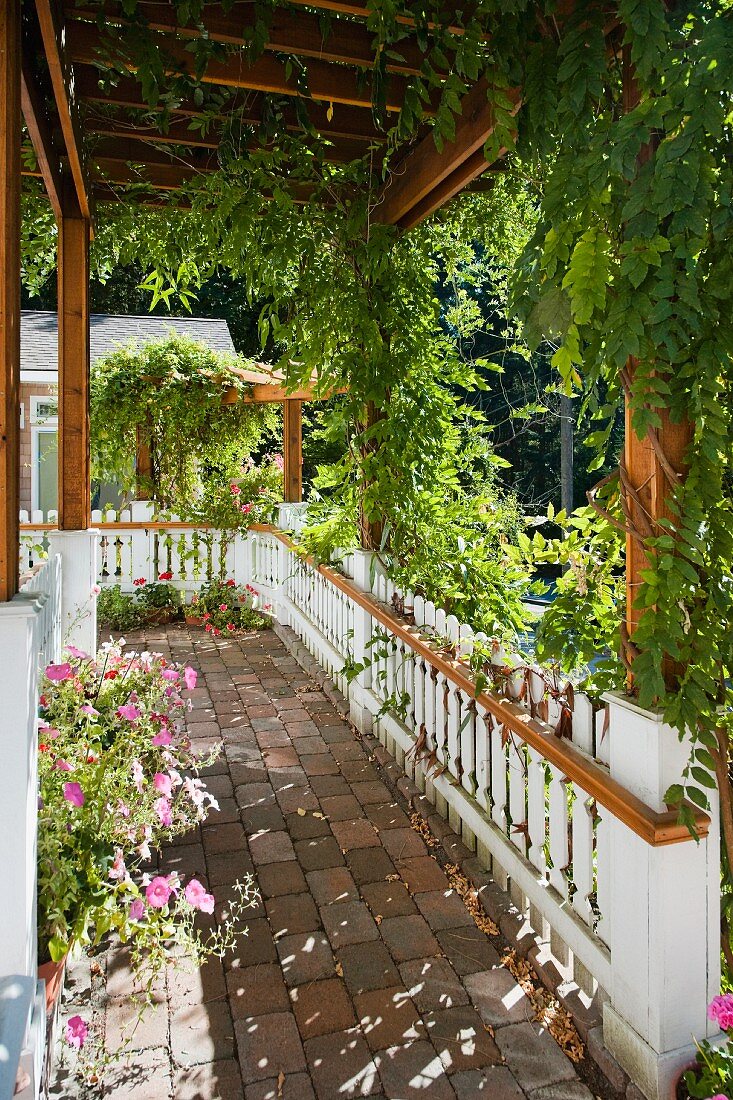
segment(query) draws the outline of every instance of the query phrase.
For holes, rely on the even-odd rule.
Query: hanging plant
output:
[[[228,482],[234,479],[266,430],[274,427],[278,416],[274,406],[244,403],[251,386],[237,373],[248,364],[236,356],[217,352],[191,339],[171,332],[169,337],[140,346],[131,343],[96,361],[91,379],[91,445],[94,477],[119,483],[126,492],[142,487],[158,506],[183,515],[199,495],[202,482]],[[147,451],[149,458],[146,471],[137,468],[133,457]]]

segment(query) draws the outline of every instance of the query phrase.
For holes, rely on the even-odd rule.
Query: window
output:
[[[39,509],[45,513],[58,508],[58,468],[57,451],[58,399],[54,396],[31,396],[30,402],[31,444],[31,509]]]
[[[58,401],[57,397],[46,397],[32,396],[30,400],[31,413],[30,413],[32,424],[58,425]]]

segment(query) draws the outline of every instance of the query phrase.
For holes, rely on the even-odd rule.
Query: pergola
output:
[[[71,0],[6,0],[0,9],[0,604],[10,602],[18,587],[20,224],[23,119],[34,150],[37,168],[58,222],[59,398],[59,530],[55,545],[63,560],[62,579],[89,601],[93,584],[89,460],[89,250],[98,202],[114,201],[130,183],[139,202],[165,206],[180,187],[216,169],[220,131],[189,128],[202,109],[197,99],[178,104],[165,125],[156,128],[129,59],[121,52],[116,62],[127,71],[112,88],[98,81],[94,66],[104,67],[98,5]],[[170,76],[191,71],[193,54],[185,47],[198,35],[228,48],[212,54],[199,81],[225,92],[238,116],[257,126],[271,96],[287,102],[282,118],[288,131],[325,139],[326,156],[344,164],[379,151],[387,139],[372,115],[374,54],[368,1],[296,0],[273,13],[264,50],[254,61],[247,48],[247,30],[254,28],[254,7],[243,1],[206,5],[203,27],[179,27],[173,3],[146,1],[140,6],[170,65]],[[719,862],[713,829],[710,874],[703,845],[678,844],[681,854],[669,854],[665,838],[639,844],[616,813],[614,869],[622,886],[614,900],[618,940],[626,944],[622,998],[635,1009],[637,978],[649,1011],[642,1040],[618,1016],[615,1050],[628,1046],[627,1062],[643,1062],[656,1083],[660,1066],[678,1053],[677,1017],[702,1006],[702,992],[692,1008],[670,994],[666,979],[678,975],[680,943],[690,939],[699,949],[694,966],[715,985],[719,950]],[[428,122],[391,155],[389,176],[374,197],[372,219],[407,232],[464,190],[486,186],[480,177],[492,169],[483,150],[497,126],[486,80],[480,79],[466,92],[456,116],[454,139],[437,146]],[[690,421],[672,423],[666,410],[660,411],[659,426],[638,438],[628,409],[620,478],[626,540],[626,648],[633,653],[633,636],[642,612],[633,603],[649,559],[648,540],[671,514],[671,491],[685,479]],[[677,779],[687,760],[687,748],[657,714],[640,710],[628,697],[614,696],[611,703],[616,712],[605,795],[661,808],[670,778]],[[323,396],[313,385],[294,391],[285,378],[254,371],[250,399],[284,402],[287,497],[299,496],[300,402]],[[386,112],[396,117],[406,102],[410,77],[419,72],[425,55],[415,23],[405,17],[405,38],[387,63]],[[640,101],[630,56],[612,12],[603,28],[609,52],[622,63],[624,108],[631,111]],[[102,9],[108,28],[125,24],[124,4],[105,0]],[[638,365],[630,358],[621,374],[628,394]],[[308,92],[296,77],[298,59],[308,59]],[[23,721],[35,731],[35,716],[24,699]],[[509,94],[517,114],[522,104],[521,88]],[[517,729],[524,729],[533,718],[517,711]],[[331,32],[324,37],[319,16],[328,12]],[[566,803],[560,767],[558,805]],[[666,671],[672,684],[677,671],[668,659]],[[544,794],[544,773],[537,771],[538,790]],[[696,893],[697,909],[686,895]],[[651,144],[636,163],[650,156]],[[376,605],[368,614],[379,621]]]
[[[166,201],[170,192],[216,167],[217,133],[212,129],[206,137],[188,127],[199,111],[195,103],[182,103],[166,127],[151,128],[147,104],[133,72],[105,91],[97,80],[101,36],[96,21],[100,9],[68,0],[11,0],[0,15],[3,138],[0,162],[2,259],[0,263],[2,335],[2,407],[3,435],[0,599],[11,598],[17,587],[18,506],[19,252],[21,175],[40,175],[58,223],[59,404],[59,526],[62,531],[86,530],[90,521],[88,396],[89,364],[89,248],[97,202],[116,199],[125,185],[145,183],[140,201],[154,205]],[[267,95],[290,97],[294,106],[286,111],[286,127],[297,133],[302,127],[294,102],[304,96],[283,55],[308,59],[309,91],[305,106],[311,129],[326,140],[329,159],[346,162],[380,148],[386,137],[372,119],[372,89],[368,71],[374,60],[371,34],[365,26],[368,5],[331,1],[307,6],[328,12],[333,21],[327,39],[321,33],[318,14],[308,10],[280,11],[273,17],[264,54],[250,63],[244,55],[246,32],[253,20],[251,6],[237,1],[228,11],[213,3],[204,20],[208,39],[232,47],[224,61],[210,61],[203,81],[232,93],[246,121],[259,122]],[[464,97],[453,140],[439,151],[427,126],[396,155],[398,169],[380,192],[375,219],[409,230],[490,169],[482,150],[495,125],[483,80]],[[289,392],[283,379],[253,378],[252,400],[283,401],[287,499],[300,499],[301,402],[312,398],[312,391]],[[186,40],[203,32],[178,27],[173,3],[152,3],[143,8],[150,26],[181,72],[191,66]],[[390,61],[386,108],[392,118],[401,110],[407,78],[419,71],[423,55],[416,37],[408,33],[400,48],[401,60]],[[22,167],[22,120],[32,143],[37,167]],[[108,24],[124,23],[123,5],[112,1],[103,8]]]

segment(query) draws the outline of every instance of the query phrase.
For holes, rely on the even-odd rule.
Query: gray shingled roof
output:
[[[216,351],[234,353],[234,348],[226,320],[199,318],[92,314],[90,320],[91,362],[133,339],[145,344],[151,340],[165,338],[171,329],[197,340]],[[21,312],[21,381],[54,381],[57,371],[57,313],[49,311],[28,311]],[[50,371],[54,376],[54,380],[47,377]]]

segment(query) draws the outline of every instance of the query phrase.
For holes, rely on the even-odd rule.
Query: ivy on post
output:
[[[692,424],[687,417],[673,423],[669,408],[659,404],[658,396],[668,384],[654,363],[642,363],[630,356],[620,374],[625,404],[624,450],[620,468],[621,501],[626,521],[626,606],[622,642],[630,690],[634,687],[633,663],[637,651],[633,639],[645,609],[639,599],[644,570],[659,566],[660,551],[651,541],[665,536],[673,538],[676,510],[672,499],[682,483],[688,467],[688,452],[693,436]],[[627,114],[641,103],[641,94],[631,58],[631,45],[623,46],[623,108]],[[665,685],[673,691],[681,670],[680,662],[666,652],[661,659]],[[642,147],[637,158],[638,171],[649,165],[650,172],[658,139],[653,135],[651,141]]]

